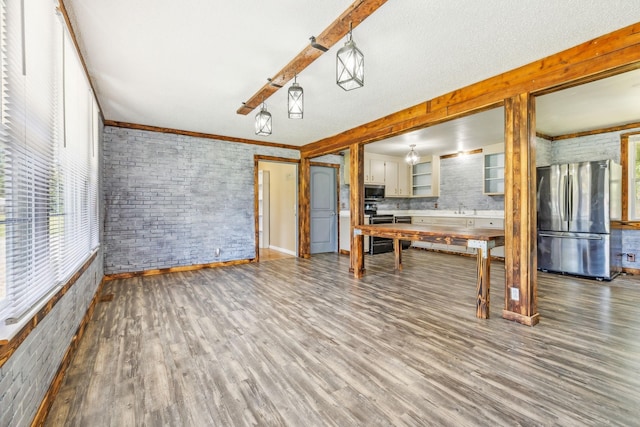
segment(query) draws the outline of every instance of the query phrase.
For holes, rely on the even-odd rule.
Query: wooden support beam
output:
[[[387,1],[385,0],[356,0],[311,43],[279,71],[257,92],[237,110],[238,114],[247,115],[272,95],[305,69],[326,51],[347,35],[351,28],[355,28]]]
[[[440,123],[500,105],[506,99],[522,93],[545,93],[568,84],[574,85],[579,83],[613,75],[640,67],[640,22],[621,29],[553,55],[432,99],[373,121],[339,134],[305,145],[301,150],[304,155],[312,157],[337,152],[356,142],[367,143],[387,138]]]
[[[364,224],[364,146],[361,144],[352,144],[350,147],[350,238],[351,245],[350,250],[350,271],[358,278],[364,274],[364,237],[361,235],[354,235],[354,227],[358,225]]]
[[[309,259],[311,255],[310,240],[310,158],[301,158],[299,172],[298,210],[299,220],[299,243],[298,256],[302,258]]]
[[[506,273],[504,318],[531,326],[537,324],[539,320],[537,309],[537,264],[536,215],[536,179],[535,146],[536,142],[535,121],[535,99],[530,93],[524,93],[505,100],[505,263]]]

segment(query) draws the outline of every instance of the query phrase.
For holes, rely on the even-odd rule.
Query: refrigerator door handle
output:
[[[562,179],[562,191],[560,203],[561,205],[560,216],[562,221],[566,221],[567,219],[567,212],[568,208],[567,206],[568,204],[566,198],[568,194],[568,180],[567,176],[563,176]]]
[[[569,174],[567,184],[567,200],[568,198],[567,207],[567,220],[569,221],[573,221],[573,176]]]
[[[543,237],[564,238],[569,239],[592,240],[602,240],[602,236],[598,235],[576,236],[578,235],[572,234],[561,234],[543,233],[539,232],[537,236]]]

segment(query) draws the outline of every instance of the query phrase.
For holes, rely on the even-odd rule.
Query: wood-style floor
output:
[[[606,425],[627,426],[640,425],[640,279],[621,276],[610,283],[539,273],[539,325],[532,328],[501,319],[505,265],[493,262],[491,319],[483,320],[475,318],[475,258],[411,250],[404,252],[404,272],[393,273],[393,253],[366,256],[367,274],[359,281],[348,273],[349,257],[333,254],[316,255],[310,260],[293,258],[245,265],[108,282],[104,292],[116,298],[99,304],[46,423],[51,426],[396,426],[547,426]]]
[[[262,262],[287,258],[293,258],[294,256],[290,254],[273,249],[267,248],[259,248],[259,256],[260,262]]]

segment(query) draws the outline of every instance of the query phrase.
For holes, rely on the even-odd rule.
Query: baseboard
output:
[[[626,268],[622,268],[622,272],[625,274],[634,275],[640,275],[640,269],[630,268],[624,267]]]
[[[346,255],[350,255],[350,251],[344,249],[340,249],[339,252],[339,254]]]
[[[39,426],[44,426],[47,417],[63,382],[68,368],[72,361],[78,349],[79,344],[92,317],[96,306],[99,301],[105,282],[103,278],[96,291],[87,310],[70,343],[62,359],[58,369],[51,383],[49,388],[42,401],[31,424],[32,427]]]
[[[139,271],[119,273],[105,275],[105,280],[107,281],[119,279],[123,279],[136,277],[156,275],[199,270],[204,269],[245,264],[255,262],[255,259],[241,259],[243,260],[238,260],[219,262],[214,263],[179,266],[161,269],[155,269]]]

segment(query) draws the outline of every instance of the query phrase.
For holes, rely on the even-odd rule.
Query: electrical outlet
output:
[[[220,248],[216,248],[215,251],[215,257],[219,257],[221,253],[221,249]]]
[[[636,258],[634,253],[627,253],[627,261],[630,262],[635,262],[636,260]]]
[[[516,301],[520,300],[519,299],[519,288],[510,288],[510,299]]]

